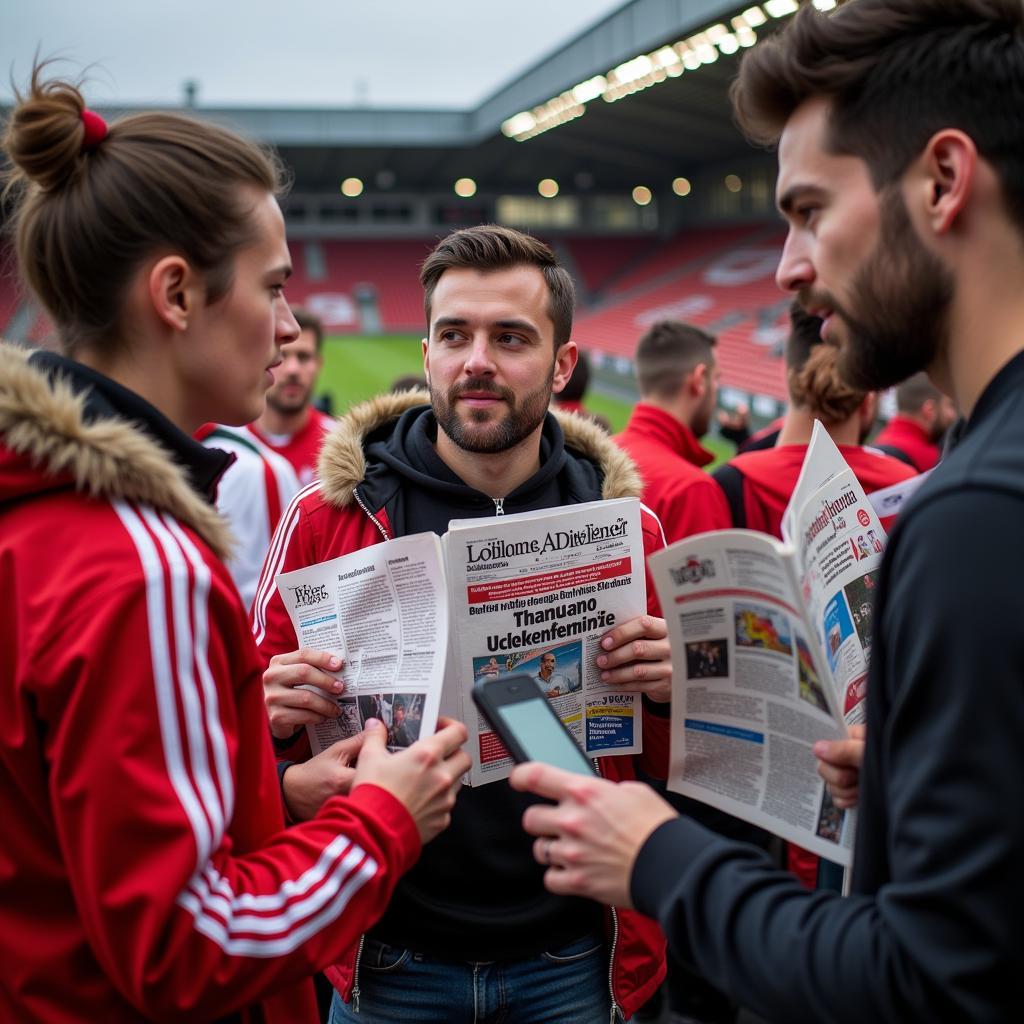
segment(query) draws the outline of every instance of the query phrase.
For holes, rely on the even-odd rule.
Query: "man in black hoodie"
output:
[[[282,789],[291,814],[299,819],[330,789],[330,757],[309,758],[302,725],[334,713],[334,707],[295,683],[312,682],[335,689],[325,657],[295,650],[296,640],[272,581],[276,573],[325,560],[392,537],[428,530],[444,533],[451,519],[506,514],[640,494],[641,484],[631,462],[599,428],[581,417],[548,413],[549,399],[571,375],[577,351],[570,337],[574,300],[572,281],[547,246],[515,231],[490,225],[456,232],[440,243],[421,268],[429,333],[422,346],[430,392],[383,396],[349,412],[326,442],[319,466],[320,485],[305,492],[284,517],[254,605],[254,630],[269,667],[263,679],[272,730],[283,757]],[[331,1020],[445,1022],[495,1020],[537,1023],[628,1018],[656,987],[663,973],[663,938],[654,924],[630,912],[607,914],[597,903],[547,894],[519,820],[530,799],[498,782],[460,793],[450,829],[426,848],[376,929],[328,974],[337,989]],[[610,681],[644,694],[644,755],[598,759],[603,774],[632,779],[635,766],[663,778],[667,765],[668,651],[663,620],[647,615],[623,624],[606,637],[597,663]],[[645,511],[642,521],[647,552],[662,545],[660,525]]]
[[[828,16],[806,4],[790,25],[745,57],[733,96],[741,122],[755,138],[779,142],[778,206],[790,224],[777,282],[823,322],[822,335],[840,348],[839,371],[850,386],[868,390],[890,386],[921,368],[968,418],[962,440],[915,494],[888,540],[875,602],[860,813],[850,896],[809,892],[769,867],[758,850],[713,836],[642,788],[573,778],[536,764],[517,767],[512,784],[562,801],[559,807],[533,807],[525,815],[553,892],[627,901],[660,920],[676,953],[693,958],[706,976],[765,1017],[781,1021],[1006,1021],[1019,1018],[1024,1001],[1024,631],[1020,627],[1020,587],[1024,571],[1024,201],[1024,7],[1019,0],[853,0]]]

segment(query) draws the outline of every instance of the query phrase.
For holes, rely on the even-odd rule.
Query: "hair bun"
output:
[[[822,342],[812,347],[803,367],[790,370],[790,390],[795,403],[811,411],[828,426],[843,422],[853,415],[865,397],[866,392],[851,387],[841,378],[838,367],[839,348],[827,342]]]
[[[83,142],[86,130],[81,116],[85,105],[79,89],[73,84],[59,80],[44,81],[41,76],[43,65],[34,69],[27,96],[17,95],[15,107],[6,126],[3,142],[4,149],[16,169],[11,178],[15,183],[19,179],[33,182],[45,191],[58,190],[79,172],[84,165]]]

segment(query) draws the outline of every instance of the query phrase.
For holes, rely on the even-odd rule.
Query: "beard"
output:
[[[690,424],[691,431],[697,439],[703,438],[709,432],[716,405],[716,395],[709,390],[701,406],[695,411]]]
[[[445,392],[430,386],[431,402],[438,425],[455,445],[464,451],[482,454],[495,454],[514,448],[529,436],[543,421],[549,407],[555,366],[553,362],[550,371],[541,386],[518,399],[511,389],[499,386],[485,378],[469,378],[454,385]],[[485,409],[469,409],[468,422],[461,419],[457,409],[458,396],[467,392],[485,392],[500,397],[508,408],[504,416],[495,422],[489,422],[495,412]]]
[[[282,385],[275,384],[268,391],[266,395],[266,405],[281,415],[290,415],[301,411],[309,404],[312,392],[311,388],[303,390],[295,397],[285,397]],[[292,387],[296,382],[289,381],[281,383]]]
[[[880,201],[881,218],[878,244],[853,278],[849,307],[857,311],[856,315],[838,304],[832,296],[802,300],[806,309],[823,304],[834,310],[847,327],[848,337],[841,339],[837,368],[840,375],[850,387],[866,391],[888,388],[929,367],[947,348],[949,332],[949,311],[955,289],[954,275],[920,240],[910,220],[903,198],[896,186],[884,189]]]

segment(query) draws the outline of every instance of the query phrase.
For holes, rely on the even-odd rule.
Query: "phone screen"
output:
[[[585,774],[593,774],[593,769],[589,761],[573,740],[565,731],[556,717],[541,701],[545,698],[501,705],[496,710],[519,742],[530,760],[536,760],[568,771]]]

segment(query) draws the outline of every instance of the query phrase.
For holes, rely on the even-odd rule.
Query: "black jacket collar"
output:
[[[163,447],[174,461],[185,470],[192,488],[212,503],[215,497],[217,485],[224,472],[234,460],[234,456],[216,449],[208,449],[181,430],[151,404],[110,378],[84,365],[50,351],[41,350],[31,354],[30,363],[51,377],[59,377],[67,381],[75,392],[84,395],[84,417],[87,422],[115,418],[130,421]]]

